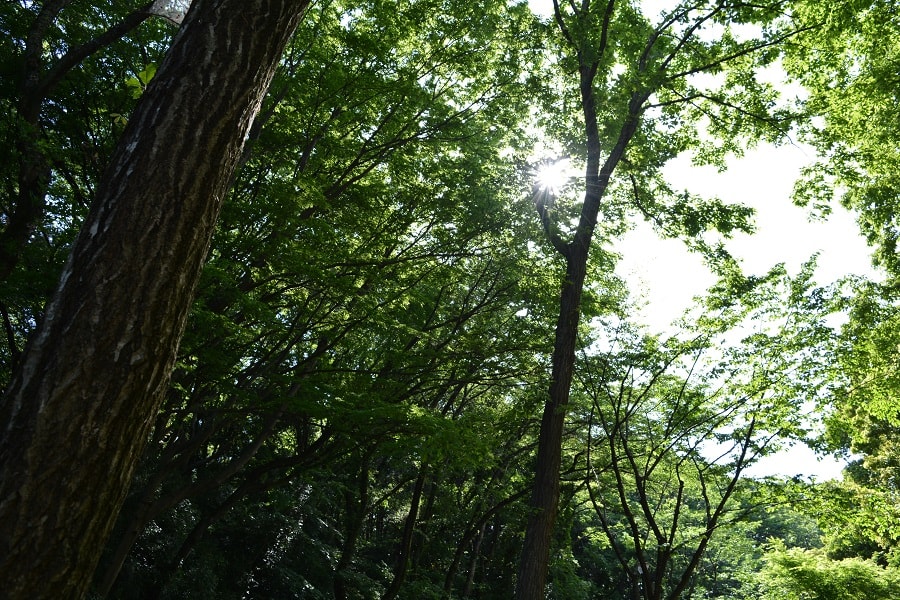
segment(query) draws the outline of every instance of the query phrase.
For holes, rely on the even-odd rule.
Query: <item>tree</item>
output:
[[[307,1],[212,2],[199,0],[193,4],[176,39],[121,138],[40,327],[27,346],[2,403],[3,436],[0,442],[0,531],[0,575],[9,598],[77,596],[83,594],[128,487],[129,481],[165,390],[221,202],[241,154],[243,143],[263,100],[284,47],[306,7]]]
[[[551,120],[562,131],[569,154],[584,157],[583,198],[579,206],[567,206],[544,190],[535,189],[535,204],[549,242],[564,261],[552,362],[551,382],[541,424],[531,511],[516,588],[518,600],[536,600],[543,597],[552,535],[558,505],[561,445],[575,363],[582,300],[593,237],[600,223],[601,236],[614,232],[627,208],[641,213],[670,235],[687,234],[696,246],[704,246],[699,234],[711,229],[725,233],[744,227],[749,211],[674,193],[660,180],[659,169],[669,159],[692,146],[700,162],[719,163],[728,152],[740,152],[742,137],[780,139],[787,130],[788,114],[774,109],[775,91],[756,80],[755,69],[775,58],[767,51],[792,34],[762,30],[758,38],[740,39],[729,29],[732,24],[768,24],[780,15],[780,4],[688,2],[662,13],[656,26],[634,4],[586,0],[580,4],[554,2],[561,66],[577,75],[576,91],[557,100],[572,113],[557,108]],[[717,143],[701,143],[695,128],[704,125]],[[695,75],[726,73],[711,86]],[[559,116],[573,120],[581,130],[575,134],[570,123],[560,123]],[[621,184],[612,178],[615,170],[625,170]]]
[[[236,589],[253,552],[229,552],[225,541],[240,533],[238,514],[275,523],[261,498],[274,497],[283,517],[328,523],[318,543],[341,555],[346,594],[361,585],[352,576],[370,561],[367,552],[393,553],[392,527],[356,544],[332,541],[374,521],[374,514],[312,506],[299,495],[290,503],[276,487],[304,481],[331,504],[339,478],[324,472],[322,464],[363,478],[363,465],[348,458],[366,449],[385,481],[367,488],[369,510],[381,510],[375,499],[396,485],[391,511],[410,511],[410,473],[424,447],[450,436],[468,440],[455,423],[469,423],[474,431],[502,405],[503,391],[533,374],[539,318],[515,314],[524,306],[543,315],[543,285],[522,275],[539,258],[527,247],[534,225],[523,210],[514,157],[499,157],[508,146],[521,146],[519,119],[524,102],[518,91],[517,40],[528,12],[508,10],[504,2],[479,4],[479,28],[472,27],[470,3],[430,1],[362,8],[334,1],[311,7],[290,46],[263,111],[265,121],[225,203],[173,378],[134,486],[102,565],[96,591],[116,595],[136,589],[174,590],[198,580],[208,565],[223,596]],[[437,487],[436,503],[457,488],[429,471],[422,485]],[[463,454],[481,451],[474,463],[493,462],[494,452],[479,444],[464,444]],[[423,14],[434,20],[427,29],[408,28],[408,22],[424,22]],[[366,574],[375,585],[382,583],[378,572]],[[447,544],[461,532],[448,527]]]
[[[895,570],[882,568],[870,561],[855,558],[833,561],[826,558],[821,550],[808,550],[797,548],[786,549],[783,544],[776,544],[766,556],[766,566],[760,574],[762,593],[761,598],[768,600],[787,598],[814,598],[818,600],[886,600],[900,595],[900,574]]]
[[[852,460],[844,472],[844,482],[821,486],[812,501],[824,516],[821,525],[826,535],[826,549],[830,558],[858,557],[896,566],[898,466],[900,459],[896,441],[900,424],[900,382],[897,377],[898,325],[897,277],[900,272],[897,211],[900,134],[897,118],[898,92],[895,82],[898,57],[897,32],[900,27],[895,3],[878,0],[862,0],[826,6],[820,3],[799,1],[793,4],[796,17],[816,29],[784,48],[784,64],[789,75],[806,89],[802,105],[808,116],[802,123],[800,138],[814,146],[820,158],[806,170],[795,190],[795,200],[826,214],[835,198],[856,214],[860,230],[873,249],[873,262],[887,276],[883,283],[857,279],[846,283],[843,309],[848,313],[835,354],[832,391],[822,400],[822,411],[827,413],[822,448]]]
[[[7,2],[0,10],[0,28],[4,32],[0,61],[3,83],[0,88],[3,117],[0,121],[0,143],[5,152],[0,175],[6,184],[0,193],[2,228],[0,237],[0,279],[3,300],[0,306],[6,341],[0,348],[3,381],[8,383],[13,362],[17,362],[27,337],[41,317],[47,300],[53,292],[77,229],[75,224],[82,222],[103,168],[134,104],[133,94],[121,84],[138,73],[148,64],[157,64],[169,44],[175,28],[153,15],[149,5],[131,0],[101,9],[91,6],[71,6],[70,2]]]
[[[898,233],[896,205],[900,156],[897,121],[898,89],[895,83],[895,66],[898,59],[898,47],[894,41],[900,24],[894,3],[886,0],[863,0],[830,5],[799,0],[793,4],[795,18],[809,28],[808,32],[784,48],[784,65],[791,78],[802,84],[807,94],[801,105],[807,116],[800,123],[801,138],[815,147],[820,158],[806,170],[805,176],[797,185],[795,201],[826,213],[836,195],[844,206],[857,212],[861,232],[875,249],[875,261],[893,275],[898,272]]]
[[[744,277],[736,273],[713,288],[705,298],[706,313],[694,320],[691,339],[644,337],[623,322],[603,331],[583,360],[576,389],[588,402],[579,415],[584,440],[585,486],[593,512],[590,523],[604,534],[635,595],[651,600],[676,599],[697,592],[705,554],[713,539],[761,507],[747,500],[756,484],[747,478],[744,471],[787,439],[803,436],[803,414],[796,408],[826,382],[817,370],[824,355],[816,351],[816,343],[828,334],[821,314],[820,290],[810,289],[810,264],[794,281],[779,266],[763,277]],[[740,344],[725,345],[723,340],[740,332]]]
[[[22,0],[0,6],[0,140],[11,158],[0,166],[0,310],[7,343],[0,351],[2,378],[24,363],[1,413],[25,424],[0,441],[0,531],[15,534],[13,563],[0,563],[0,577],[40,574],[44,589],[16,580],[31,595],[65,596],[70,575],[79,582],[91,566],[69,562],[113,527],[88,593],[107,598],[381,597],[508,598],[513,592],[571,600],[596,596],[738,595],[770,534],[793,542],[759,512],[773,486],[809,491],[832,524],[823,528],[828,556],[864,556],[891,563],[896,514],[888,508],[893,463],[892,425],[859,410],[834,413],[836,446],[871,453],[851,473],[860,488],[738,481],[744,467],[777,434],[803,435],[796,408],[832,376],[833,393],[892,415],[893,298],[881,294],[866,320],[863,300],[838,351],[816,319],[827,299],[799,284],[784,297],[770,292],[786,272],[746,278],[716,242],[733,229],[749,230],[752,211],[670,188],[659,172],[669,158],[684,151],[714,166],[756,139],[778,140],[794,122],[755,73],[795,31],[789,3],[687,2],[659,15],[641,15],[636,1],[559,3],[553,22],[537,22],[524,2],[444,0],[294,3],[199,1],[164,66],[173,28],[135,0],[109,6]],[[614,274],[616,242],[635,217],[650,220],[662,236],[679,237],[704,256],[723,279],[686,325],[693,333],[739,329],[737,334],[675,340],[634,332],[624,284]],[[587,176],[559,191],[525,190],[536,122]],[[28,402],[28,376],[72,384],[46,399],[50,412]],[[56,299],[43,311],[82,220],[87,222]],[[223,65],[218,44],[241,43],[247,61]],[[601,320],[614,321],[626,347],[605,348]],[[206,64],[179,67],[192,38]],[[22,197],[44,212],[37,220],[15,216]],[[57,530],[30,528],[28,502]],[[91,299],[109,301],[83,310],[91,337],[71,313]],[[78,372],[65,377],[42,368],[41,357]],[[124,141],[103,184],[101,171],[119,138]],[[764,325],[749,336],[746,301]],[[20,364],[24,340],[40,326],[27,361]],[[204,103],[204,115],[178,108],[179,101]],[[104,401],[74,390],[87,379]],[[528,565],[516,582],[523,534]],[[539,446],[537,488],[528,460]],[[18,505],[19,476],[33,478]],[[716,461],[704,451],[715,443],[726,454]],[[556,324],[555,357],[544,338]],[[111,471],[114,489],[94,484]],[[276,39],[261,41],[253,20]],[[50,536],[71,524],[68,541]],[[725,357],[701,366],[695,355]],[[77,366],[73,348],[91,350]],[[151,192],[166,208],[147,208]]]

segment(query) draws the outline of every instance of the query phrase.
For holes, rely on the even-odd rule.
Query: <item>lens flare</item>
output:
[[[538,187],[542,190],[554,196],[558,195],[562,189],[571,178],[573,174],[571,162],[569,158],[563,158],[555,161],[544,163],[537,171],[535,180]]]

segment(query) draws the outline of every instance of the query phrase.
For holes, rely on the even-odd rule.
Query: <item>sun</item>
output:
[[[573,176],[573,171],[571,162],[569,158],[563,158],[557,160],[545,162],[537,170],[535,178],[536,185],[542,190],[554,196],[558,196],[561,190]]]

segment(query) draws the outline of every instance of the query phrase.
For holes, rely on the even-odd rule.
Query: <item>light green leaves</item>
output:
[[[766,556],[766,566],[760,576],[764,600],[772,600],[812,598],[819,600],[889,600],[900,596],[900,571],[884,568],[871,561],[855,558],[834,561],[827,558],[822,550],[787,549],[782,545],[775,543],[772,549]]]
[[[137,99],[141,96],[148,85],[156,73],[157,69],[157,65],[152,63],[146,65],[136,76],[128,78],[125,82],[127,89],[130,91],[132,98]]]

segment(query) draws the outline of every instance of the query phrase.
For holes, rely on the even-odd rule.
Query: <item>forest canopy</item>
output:
[[[900,437],[897,223],[899,14],[893,1],[736,0],[535,2],[438,0],[212,0],[96,3],[16,0],[0,5],[0,376],[5,390],[0,411],[0,596],[11,598],[188,598],[481,599],[894,598],[900,595]],[[674,184],[665,170],[676,159],[725,170],[749,150],[801,143],[816,155],[781,202],[825,219],[838,204],[853,213],[879,274],[820,282],[813,255],[795,272],[781,263],[754,273],[728,252],[727,239],[756,232],[755,208]],[[657,329],[642,318],[642,292],[618,273],[624,237],[638,225],[702,259],[714,282],[671,327]],[[802,466],[778,476],[752,476],[754,466],[787,448],[802,445],[847,465],[840,480],[804,478]]]

